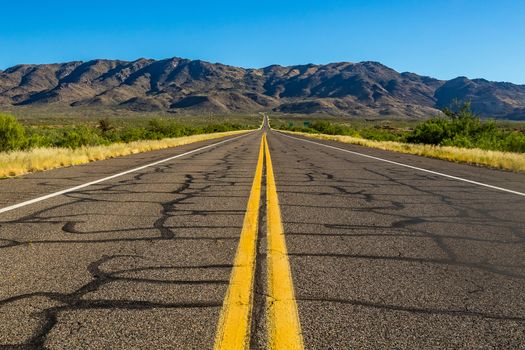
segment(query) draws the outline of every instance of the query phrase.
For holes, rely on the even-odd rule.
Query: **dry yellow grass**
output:
[[[0,177],[8,177],[20,175],[32,172],[41,171],[61,167],[81,164],[104,159],[179,146],[201,141],[239,134],[247,132],[247,130],[196,135],[158,140],[147,140],[128,143],[117,143],[105,146],[96,146],[84,147],[76,149],[62,148],[39,148],[27,151],[20,151],[0,153]]]
[[[314,134],[298,132],[282,131],[282,132],[310,137],[319,139],[339,141],[339,142],[353,144],[386,150],[423,156],[451,161],[455,162],[486,166],[494,168],[509,170],[517,172],[525,172],[525,154],[520,153],[493,151],[478,149],[472,149],[444,146],[438,146],[418,144],[412,144],[388,141],[378,141],[370,140],[348,136],[319,134]]]

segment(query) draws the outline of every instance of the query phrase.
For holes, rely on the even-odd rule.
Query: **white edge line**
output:
[[[22,207],[39,202],[61,195],[72,192],[96,184],[112,179],[131,173],[169,161],[178,158],[201,151],[205,149],[238,139],[239,138],[244,137],[252,133],[253,131],[242,135],[205,146],[180,154],[135,168],[96,180],[73,187],[52,193],[39,197],[2,208],[0,208],[0,214]]]
[[[408,168],[409,168],[441,176],[452,179],[469,183],[493,189],[510,193],[522,196],[525,196],[525,193],[520,192],[500,187],[471,180],[438,172],[414,166],[385,159],[360,153],[329,145],[313,141],[295,137],[280,132],[278,133],[286,137],[311,143],[353,154],[368,158],[385,162]]]

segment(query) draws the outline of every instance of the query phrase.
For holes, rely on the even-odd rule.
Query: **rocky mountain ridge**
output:
[[[108,60],[76,61],[56,64],[18,65],[0,72],[0,105],[26,105],[63,104],[77,107],[84,106],[97,106],[144,111],[161,110],[184,113],[220,113],[270,111],[288,113],[307,113],[375,117],[397,117],[416,118],[434,116],[440,108],[448,106],[456,99],[460,101],[471,101],[474,111],[483,116],[499,118],[525,119],[525,85],[520,85],[460,77],[447,81],[440,80],[411,73],[400,73],[377,62],[363,62],[355,63],[343,62],[320,65],[311,64],[291,66],[274,65],[259,69],[248,69],[203,61],[178,58],[171,58],[162,60],[140,59],[134,61]]]

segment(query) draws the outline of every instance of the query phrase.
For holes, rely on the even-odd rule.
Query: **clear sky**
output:
[[[104,58],[132,60],[142,57],[159,59],[175,56],[247,67],[261,67],[273,64],[283,65],[345,61],[355,62],[367,60],[378,61],[400,71],[408,71],[444,79],[449,79],[461,75],[525,84],[525,0],[373,0],[229,1],[175,1],[116,1],[108,0],[74,1],[43,1],[19,0],[0,2],[0,70],[19,63],[45,63]]]

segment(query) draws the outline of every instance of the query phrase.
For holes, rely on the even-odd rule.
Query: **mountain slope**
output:
[[[172,58],[163,60],[141,59],[132,62],[116,60],[95,60],[87,62],[70,62],[58,64],[28,65],[18,65],[0,72],[0,105],[64,104],[74,106],[96,106],[115,107],[141,111],[165,110],[192,113],[212,113],[274,111],[289,113],[320,113],[376,117],[389,116],[418,118],[436,114],[438,109],[449,105],[455,100],[470,100],[475,111],[485,116],[520,119],[525,116],[525,86],[508,83],[491,82],[481,79],[470,80],[464,77],[443,81],[411,73],[400,73],[377,62],[348,63],[344,62],[323,65],[271,66],[260,69],[247,69],[197,60]]]

